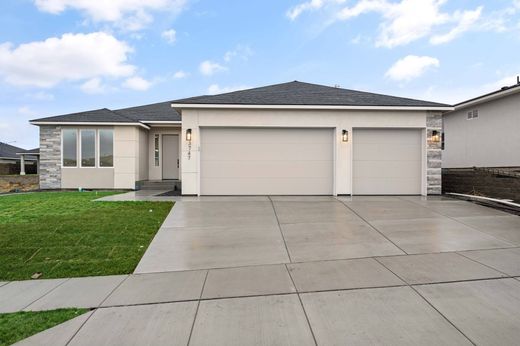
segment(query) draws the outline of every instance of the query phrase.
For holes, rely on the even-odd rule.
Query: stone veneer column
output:
[[[40,189],[61,189],[61,127],[57,126],[40,126],[40,169],[39,173]]]
[[[437,142],[432,142],[428,139],[431,139],[432,131],[437,130],[440,136],[442,132],[442,113],[428,113],[427,116],[427,188],[427,195],[439,195],[442,191],[442,176],[441,178],[442,171],[441,167],[442,161],[441,141]]]

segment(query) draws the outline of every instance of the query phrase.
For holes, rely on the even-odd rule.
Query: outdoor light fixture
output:
[[[433,130],[431,134],[431,139],[430,137],[431,142],[435,142],[436,143],[440,142],[440,132],[436,130]]]
[[[192,138],[192,129],[187,129],[186,132],[186,141],[191,142]]]
[[[346,130],[342,130],[342,141],[344,142],[348,142],[348,131]]]

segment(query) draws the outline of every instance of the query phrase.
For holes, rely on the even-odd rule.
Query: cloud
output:
[[[140,30],[153,21],[153,17],[151,13],[159,11],[177,14],[181,12],[185,7],[187,0],[181,0],[99,0],[34,0],[35,5],[41,11],[53,14],[60,14],[70,9],[79,11],[87,18],[95,22],[102,22],[111,23],[126,31],[133,31]]]
[[[173,76],[174,79],[181,79],[185,78],[189,76],[189,73],[188,73],[184,71],[180,70],[176,72],[175,72]]]
[[[321,9],[320,8],[324,6],[325,0],[310,0],[310,1],[299,4],[295,6],[288,10],[286,14],[289,19],[294,21],[295,20],[305,11]]]
[[[6,82],[13,85],[49,88],[65,81],[78,81],[101,77],[128,77],[134,74],[136,68],[127,62],[128,56],[133,49],[125,43],[106,33],[97,32],[88,34],[65,34],[60,37],[49,38],[44,41],[37,41],[20,45],[16,48],[10,43],[0,44],[0,74]]]
[[[104,93],[106,89],[106,85],[103,85],[102,81],[100,78],[96,77],[89,80],[82,84],[80,88],[84,92],[88,94],[99,94]]]
[[[435,58],[427,56],[421,56],[409,55],[399,60],[386,72],[385,76],[393,80],[400,81],[408,81],[421,76],[430,68],[438,67],[440,64],[439,60]]]
[[[449,42],[463,34],[465,32],[471,29],[477,21],[481,16],[482,11],[483,7],[481,6],[473,11],[465,11],[462,13],[459,12],[454,16],[459,17],[459,23],[451,30],[447,33],[442,35],[435,35],[430,38],[430,43],[437,45]]]
[[[225,53],[223,58],[225,62],[229,62],[235,58],[239,58],[243,60],[248,60],[250,56],[254,55],[252,50],[249,46],[239,45],[234,49],[229,51]]]
[[[200,73],[206,76],[210,76],[218,72],[227,70],[227,67],[223,66],[218,63],[209,60],[205,60],[207,61],[204,61],[200,64],[199,69]]]
[[[170,29],[165,31],[164,30],[161,34],[161,37],[171,44],[175,43],[176,39],[176,32],[174,29]]]
[[[475,27],[483,25],[477,23],[482,11],[482,7],[466,11],[443,12],[441,8],[448,0],[403,0],[399,1],[381,0],[359,0],[351,5],[344,6],[345,0],[322,0],[302,3],[290,9],[287,15],[292,20],[296,19],[303,11],[316,10],[321,8],[328,4],[338,7],[332,18],[328,20],[329,24],[338,21],[346,21],[365,14],[376,13],[380,15],[381,21],[378,27],[379,34],[375,42],[375,46],[391,48],[407,44],[424,37],[431,37],[432,44],[439,44],[449,42],[463,33]],[[449,25],[451,29],[446,34],[440,35],[434,32]]]
[[[146,80],[140,77],[136,76],[124,80],[123,87],[130,89],[139,91],[143,91],[147,90],[152,86],[152,82]]]
[[[217,84],[213,84],[208,87],[207,92],[210,95],[225,93],[233,92],[234,91],[242,90],[250,88],[251,87],[245,86],[237,86],[225,87],[221,87]]]

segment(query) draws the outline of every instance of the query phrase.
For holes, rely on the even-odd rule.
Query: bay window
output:
[[[77,129],[64,129],[62,134],[63,140],[63,146],[62,150],[63,152],[62,165],[65,167],[77,167]]]
[[[96,147],[96,130],[80,130],[81,144],[81,167],[95,167]]]
[[[99,167],[113,167],[113,130],[109,129],[99,130]]]

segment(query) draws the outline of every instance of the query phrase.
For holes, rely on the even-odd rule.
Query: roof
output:
[[[207,95],[182,99],[173,101],[174,104],[183,105],[191,105],[195,104],[200,105],[259,105],[326,106],[365,106],[369,107],[386,106],[413,107],[452,107],[445,104],[366,92],[339,88],[301,82],[297,81],[279,84],[215,95]]]
[[[26,152],[26,150],[22,148],[11,145],[6,143],[0,142],[0,158],[18,160],[20,159],[18,153]],[[35,159],[35,157],[27,157],[27,159]],[[39,153],[39,148],[38,151]]]
[[[504,97],[515,93],[520,92],[520,78],[517,84],[511,86],[503,87],[500,89],[480,96],[458,103],[454,105],[456,110],[472,105],[474,105]]]
[[[140,124],[149,122],[168,121],[181,121],[181,116],[177,111],[171,107],[171,102],[163,102],[153,104],[127,108],[112,110],[105,108],[94,110],[49,117],[31,120],[31,123],[90,123],[131,123]]]
[[[77,123],[86,122],[116,123],[131,123],[137,121],[133,119],[114,112],[106,108],[99,109],[88,111],[55,116],[31,120],[31,122],[79,122]]]
[[[40,153],[40,148],[33,148],[35,149],[24,150],[17,152],[18,155],[22,154],[26,154],[39,155]]]
[[[135,120],[136,121],[146,122],[149,121],[181,121],[181,116],[176,110],[171,107],[171,102],[162,102],[148,105],[133,107],[115,110],[113,111],[116,113]]]

